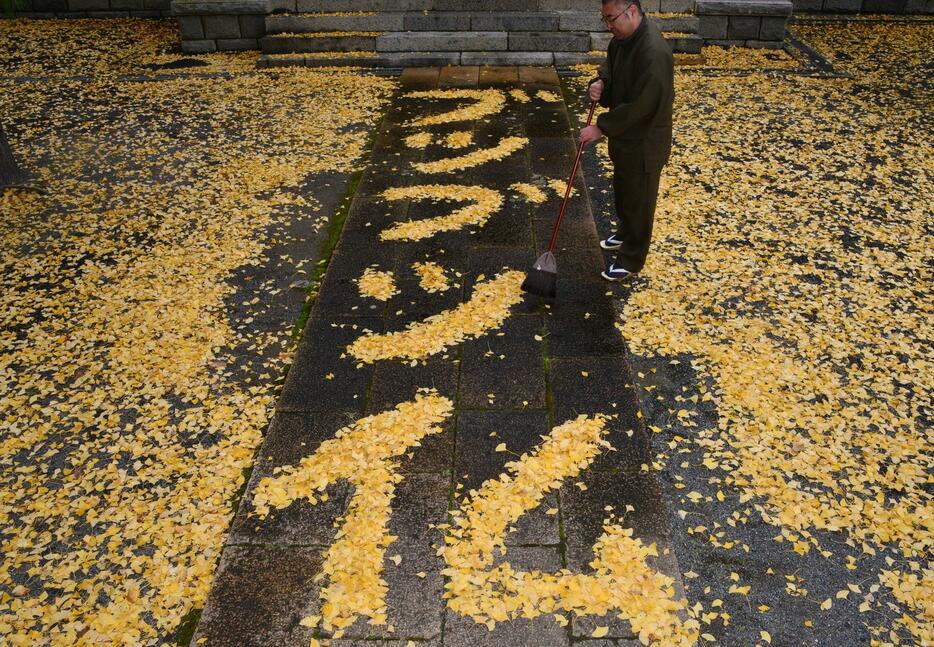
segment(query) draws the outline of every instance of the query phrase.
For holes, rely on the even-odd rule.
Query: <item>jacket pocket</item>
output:
[[[672,131],[670,126],[666,127],[656,127],[649,129],[646,137],[643,143],[643,159],[645,171],[650,172],[659,171],[669,161],[672,142]]]
[[[634,172],[644,172],[644,141],[639,139],[628,139],[610,138],[608,142],[608,151],[615,170],[629,173]]]

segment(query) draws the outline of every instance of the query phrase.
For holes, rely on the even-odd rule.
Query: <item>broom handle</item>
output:
[[[576,158],[572,169],[558,217],[555,224],[552,236],[546,252],[553,252],[555,247],[560,226],[564,216],[571,192],[573,183],[577,173],[585,146],[583,142],[579,144]],[[590,126],[598,102],[592,101],[586,125]]]

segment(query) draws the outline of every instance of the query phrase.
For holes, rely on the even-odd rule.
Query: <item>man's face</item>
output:
[[[626,2],[610,2],[602,6],[603,21],[616,38],[625,38],[631,35],[638,26],[638,11],[635,6]]]

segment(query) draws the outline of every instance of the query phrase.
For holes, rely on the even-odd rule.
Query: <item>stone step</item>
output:
[[[559,31],[537,32],[475,31],[431,31],[361,32],[279,32],[260,39],[261,50],[265,53],[313,52],[372,50],[378,52],[492,52],[499,51],[522,52],[578,52],[605,51],[612,36],[609,32],[571,32]],[[667,30],[667,33],[692,35],[690,31]],[[691,23],[687,27],[696,27],[696,23]]]
[[[374,51],[357,51],[355,52],[324,52],[269,54],[262,54],[257,61],[257,68],[288,67],[331,67],[340,66],[380,68],[431,67],[459,65],[461,54],[457,52],[384,53],[380,54]]]
[[[700,54],[704,41],[702,37],[693,33],[677,33],[674,32],[665,34],[665,38],[671,45],[674,52],[688,54]]]
[[[312,34],[299,34],[286,32],[264,37],[259,40],[261,52],[266,53],[332,52],[342,52],[366,50],[375,51],[377,40],[380,36],[379,32],[320,32]]]
[[[504,51],[509,50],[509,33],[500,31],[472,31],[468,32],[452,31],[425,31],[421,32],[392,32],[383,34],[376,42],[376,51],[383,52],[436,51]]]
[[[662,31],[695,32],[697,29],[698,19],[693,13],[688,13],[691,8],[687,7],[679,10],[646,12],[650,19],[657,24]],[[560,30],[598,32],[608,33],[600,18],[599,13],[579,12],[560,12]]]
[[[257,64],[258,67],[304,66],[312,67],[339,66],[390,68],[457,65],[534,66],[569,66],[582,63],[599,64],[605,60],[605,52],[598,50],[573,52],[563,51],[509,51],[505,50],[485,51],[398,51],[354,50],[330,51],[318,49],[301,49],[306,44],[298,37],[281,38],[291,42],[283,43],[276,40],[281,37],[268,37],[262,42],[263,52]],[[683,33],[666,33],[665,37],[675,53],[699,54],[704,40],[695,34]],[[298,40],[298,47],[290,50],[284,49],[283,45],[295,46]]]
[[[592,0],[272,0],[272,6],[279,11],[299,12],[338,13],[348,14],[368,12],[413,12],[426,13],[449,12],[472,12],[499,13],[504,11],[532,13],[539,12],[555,12],[571,14],[589,14],[592,20],[600,21],[600,4]],[[649,13],[656,12],[673,13],[693,11],[695,0],[642,0],[642,9]]]
[[[590,11],[595,15],[599,15],[601,5],[590,0],[275,0],[275,5],[289,11],[308,12],[332,12],[351,13],[355,12],[458,11],[496,12],[509,11],[527,12],[546,11]],[[689,11],[693,9],[694,0],[644,0],[642,4],[645,11],[649,12],[662,10],[666,12]]]
[[[391,32],[428,31],[438,32],[457,31],[558,32],[556,31],[607,33],[597,14],[591,11],[537,12],[458,12],[359,12],[351,14],[324,13],[320,12],[283,14],[272,14],[266,17],[266,34],[350,31],[354,32],[367,31]],[[698,19],[694,15],[682,13],[655,13],[649,15],[663,31],[696,32]]]
[[[298,0],[298,11],[352,12],[361,11],[527,11],[550,10],[569,10],[580,9],[588,0]],[[308,8],[301,8],[303,4]]]
[[[663,32],[663,35],[675,53],[688,54],[700,54],[705,39],[694,33]],[[606,53],[606,45],[602,48],[595,48],[585,53],[573,52],[554,52],[555,65],[561,67],[583,63],[594,64],[600,64],[605,61]]]
[[[310,52],[321,51],[347,51],[369,49],[379,52],[506,51],[572,51],[585,52],[591,50],[591,38],[587,32],[516,32],[494,31],[425,31],[421,32],[346,32],[282,33],[261,38],[261,48],[264,53]]]

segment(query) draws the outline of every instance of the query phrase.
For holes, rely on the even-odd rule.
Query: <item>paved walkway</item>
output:
[[[560,198],[546,180],[565,178],[576,152],[568,118],[553,69],[465,68],[407,70],[379,134],[239,510],[193,645],[306,645],[338,635],[330,644],[509,645],[559,646],[579,642],[595,647],[636,644],[631,624],[612,610],[603,617],[561,612],[571,591],[531,612],[505,611],[504,616],[533,616],[483,623],[453,610],[444,592],[458,582],[451,565],[451,533],[480,537],[485,520],[470,516],[472,531],[455,511],[486,496],[495,501],[496,480],[522,481],[517,472],[556,448],[555,482],[533,494],[542,501],[505,518],[505,552],[495,563],[535,573],[593,573],[594,546],[609,523],[631,529],[643,545],[657,544],[659,555],[646,561],[681,587],[660,490],[652,472],[649,445],[607,286],[598,277],[602,261],[586,188],[579,178],[560,239],[558,299],[550,305],[518,293],[515,275],[524,274],[545,244]],[[561,463],[575,449],[557,445],[556,427],[583,414],[602,423],[606,445],[569,467]],[[470,204],[469,191],[478,206],[463,217],[470,220],[499,198],[484,224],[407,239],[395,223],[444,217]],[[516,150],[476,166],[462,159],[451,172],[416,165],[497,147],[511,137],[528,139]],[[446,291],[426,291],[414,270],[417,263],[435,263],[452,283]],[[357,282],[368,268],[397,292],[385,301],[362,295]],[[386,337],[443,311],[463,314],[418,334]],[[464,107],[467,119],[412,125],[413,121]],[[544,203],[530,202],[513,185],[531,183],[548,196]],[[433,405],[435,427],[418,429],[419,416]],[[454,89],[469,93],[427,96],[412,93]],[[457,200],[425,200],[424,195],[447,196]],[[387,506],[388,520],[380,516],[380,502]],[[380,566],[366,568],[371,554]],[[391,420],[380,413],[403,411]]]

